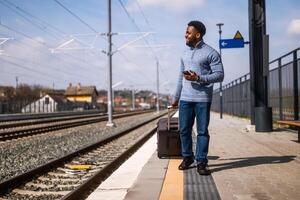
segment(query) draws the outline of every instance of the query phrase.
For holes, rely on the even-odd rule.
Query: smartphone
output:
[[[188,71],[183,71],[183,74],[186,75],[190,75],[190,72]]]

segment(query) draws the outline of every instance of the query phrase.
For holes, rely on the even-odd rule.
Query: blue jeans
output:
[[[194,102],[180,101],[179,108],[179,119],[180,133],[182,152],[182,156],[185,157],[194,156],[193,150],[192,131],[195,119],[196,117],[197,129],[197,135],[196,154],[195,158],[198,164],[207,164],[208,162],[207,157],[209,145],[209,141],[210,137],[208,132],[208,128],[210,117],[210,112],[211,102]]]

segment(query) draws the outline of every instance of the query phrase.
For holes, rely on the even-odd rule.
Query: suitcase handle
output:
[[[169,132],[170,128],[170,110],[172,107],[173,106],[168,106],[167,108],[168,112],[168,116],[167,125],[167,129]]]
[[[169,132],[170,128],[170,120],[171,116],[170,115],[170,110],[174,107],[172,106],[168,106],[167,108],[168,112],[168,116],[167,125],[167,129]],[[179,120],[178,122],[178,131],[179,129]]]

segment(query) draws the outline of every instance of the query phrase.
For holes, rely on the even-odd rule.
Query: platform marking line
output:
[[[183,200],[183,172],[179,170],[178,171],[178,166],[179,166],[182,160],[180,159],[170,159],[167,172],[165,178],[160,196],[159,200]]]

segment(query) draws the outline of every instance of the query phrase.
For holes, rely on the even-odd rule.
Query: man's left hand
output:
[[[187,74],[184,74],[185,79],[191,81],[197,81],[199,78],[196,72],[192,71],[188,71],[191,73]]]

